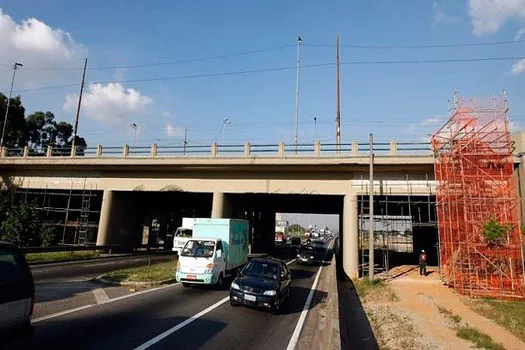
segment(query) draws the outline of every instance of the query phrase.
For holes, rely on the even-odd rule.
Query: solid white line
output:
[[[109,298],[104,289],[102,288],[97,288],[92,291],[98,305],[109,300]]]
[[[193,322],[204,315],[220,306],[229,300],[230,297],[228,296],[195,315],[184,321],[171,328],[148,341],[133,350],[143,350],[147,349],[170,335],[174,333]]]
[[[301,332],[313,299],[314,294],[318,283],[323,266],[321,265],[317,273],[311,288],[308,295],[302,311],[297,324],[295,328],[286,350],[293,350],[296,348],[299,337]],[[328,249],[332,249],[334,241],[329,243]],[[323,260],[324,263],[326,260],[326,254]]]
[[[75,308],[52,314],[40,317],[32,320],[32,323],[36,323],[51,319],[72,313],[90,308],[98,305],[102,305],[133,297],[139,295],[148,293],[175,286],[179,285],[179,283],[174,283],[176,284],[172,284],[156,288],[148,289],[119,297],[107,300],[102,302],[98,304],[89,304]]]
[[[287,347],[287,350],[294,350],[297,345],[298,340],[308,312],[313,299],[313,296],[315,292],[315,289],[318,283],[319,277],[322,269],[322,265],[319,269],[309,293],[298,321]]]
[[[87,305],[86,305],[71,309],[60,312],[53,314],[34,319],[31,322],[32,324],[44,321],[53,318],[79,311],[95,306],[95,304],[89,304]]]

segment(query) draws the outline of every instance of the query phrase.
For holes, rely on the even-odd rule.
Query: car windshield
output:
[[[187,242],[182,251],[181,256],[194,257],[203,257],[208,258],[213,256],[215,245],[215,241],[201,240],[191,240]]]
[[[192,229],[182,229],[178,228],[175,234],[176,237],[191,238],[192,236]]]
[[[248,265],[244,269],[241,274],[252,276],[257,276],[270,279],[277,279],[279,270],[278,266],[276,263],[257,261],[250,261]]]

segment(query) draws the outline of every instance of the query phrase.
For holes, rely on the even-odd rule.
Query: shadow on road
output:
[[[337,275],[337,283],[339,311],[340,337],[342,349],[353,349],[374,350],[378,349],[378,344],[364,309],[351,280],[347,277],[342,268],[342,264],[340,255],[336,253]],[[339,249],[335,248],[336,252]]]
[[[56,282],[37,284],[35,290],[35,298],[37,303],[53,301],[64,299],[71,298],[83,293],[90,292],[96,289],[108,287],[92,281],[72,281],[70,282]]]

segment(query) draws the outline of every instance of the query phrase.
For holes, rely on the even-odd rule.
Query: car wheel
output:
[[[184,283],[183,281],[182,285],[183,287],[188,288],[190,287],[190,284],[188,283]]]
[[[230,304],[232,307],[236,307],[240,305],[239,304],[231,300],[230,299]]]
[[[280,310],[280,300],[279,296],[278,296],[275,304],[272,311],[273,311],[273,314],[278,314]]]

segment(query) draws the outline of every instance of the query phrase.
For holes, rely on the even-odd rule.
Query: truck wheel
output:
[[[191,284],[182,282],[182,286],[186,288],[189,288],[191,286],[189,285]]]
[[[216,285],[217,288],[219,289],[223,289],[224,285],[223,277],[222,273],[221,273],[218,278]]]

